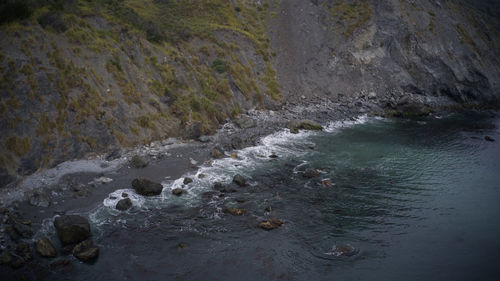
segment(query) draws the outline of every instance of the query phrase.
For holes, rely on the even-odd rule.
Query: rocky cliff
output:
[[[498,5],[493,1],[423,1],[241,0],[8,0],[1,4],[0,49],[0,109],[2,133],[0,137],[0,187],[13,182],[42,168],[51,167],[65,160],[108,151],[117,147],[128,147],[171,136],[193,138],[214,132],[219,124],[250,108],[273,108],[290,103],[319,102],[326,98],[339,103],[352,103],[367,97],[382,106],[391,106],[407,96],[422,102],[437,98],[459,103],[491,103],[500,100],[499,62]]]

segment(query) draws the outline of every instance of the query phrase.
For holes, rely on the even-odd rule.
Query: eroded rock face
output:
[[[55,228],[59,238],[64,245],[73,244],[78,243],[85,240],[91,236],[90,225],[87,219],[81,216],[75,215],[63,215],[55,218],[54,223]]]
[[[161,194],[163,187],[160,183],[157,183],[144,178],[137,178],[132,181],[132,186],[135,191],[139,194],[145,196],[152,196]]]
[[[93,260],[98,257],[99,252],[99,248],[90,240],[85,240],[77,245],[73,248],[72,253],[74,256],[80,260],[85,262],[89,262]]]

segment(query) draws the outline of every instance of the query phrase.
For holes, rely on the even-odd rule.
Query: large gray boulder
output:
[[[161,194],[163,187],[160,183],[157,183],[144,178],[137,178],[132,181],[132,186],[135,191],[139,194],[145,196],[152,196]]]
[[[63,215],[55,218],[54,223],[58,237],[64,245],[73,244],[78,243],[85,240],[91,236],[90,226],[88,220],[81,216],[75,215]]]

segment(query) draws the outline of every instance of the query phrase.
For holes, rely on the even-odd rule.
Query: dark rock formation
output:
[[[162,190],[163,190],[163,186],[159,183],[154,182],[147,179],[141,178],[137,178],[132,181],[132,186],[133,188],[138,194],[146,196],[152,196],[161,194]]]
[[[47,237],[42,237],[44,238],[40,238],[36,243],[36,249],[37,253],[43,257],[54,257],[56,256],[56,252],[51,242]]]
[[[75,215],[63,215],[55,218],[54,223],[55,228],[59,238],[64,245],[73,244],[83,241],[91,236],[90,227],[88,220],[81,216]]]
[[[127,197],[127,198],[119,200],[116,205],[116,209],[122,211],[124,211],[130,209],[132,207],[132,203],[131,199]]]
[[[90,240],[86,240],[78,244],[73,248],[72,253],[75,257],[82,261],[87,262],[89,262],[93,260],[98,257],[99,252],[99,248]]]

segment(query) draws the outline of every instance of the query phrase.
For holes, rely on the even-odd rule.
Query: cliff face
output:
[[[500,85],[498,19],[493,16],[498,13],[498,5],[484,1],[470,1],[474,6],[462,1],[403,1],[395,0],[373,1],[327,1],[315,0],[307,1],[283,1],[272,29],[271,40],[278,56],[278,72],[284,94],[296,97],[309,93],[328,96],[334,99],[352,95],[356,96],[373,92],[380,98],[398,97],[410,93],[431,96],[444,96],[459,102],[470,102],[498,100],[500,93]]]
[[[171,136],[194,137],[213,132],[221,122],[249,108],[269,108],[285,103],[325,97],[343,102],[373,92],[381,105],[396,101],[409,94],[425,97],[442,96],[458,102],[489,102],[499,100],[499,64],[498,5],[491,1],[364,1],[300,0],[263,1],[239,0],[9,0],[1,4],[0,49],[0,112],[2,133],[0,137],[0,187],[42,168],[53,166],[67,159],[82,157],[90,153],[102,153],[116,147],[127,147]]]

